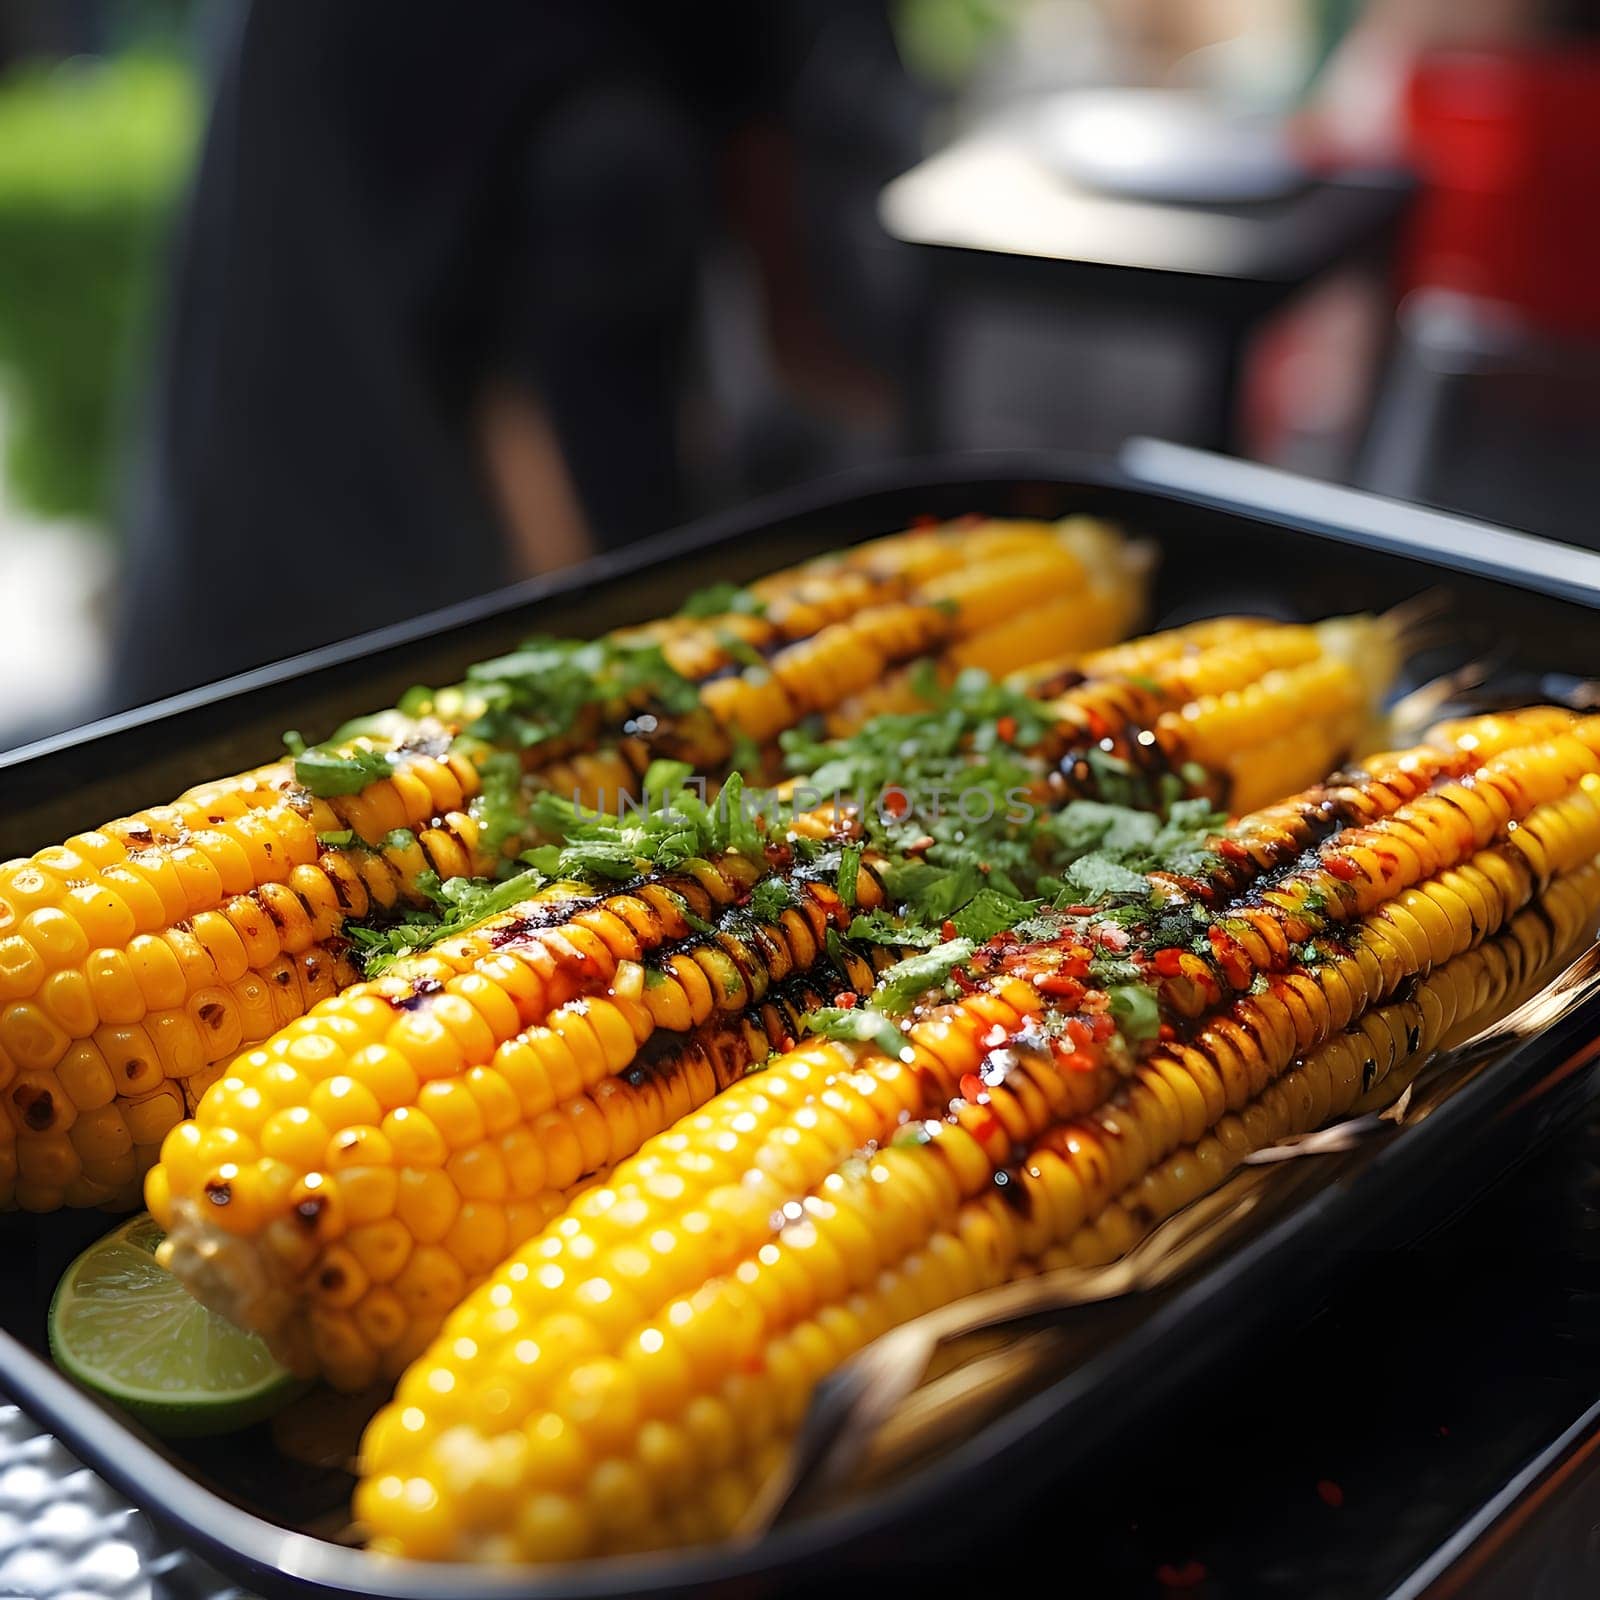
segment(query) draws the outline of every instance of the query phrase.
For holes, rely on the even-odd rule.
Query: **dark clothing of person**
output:
[[[479,465],[473,410],[488,380],[516,380],[541,397],[597,542],[614,545],[669,524],[683,512],[676,423],[700,248],[715,213],[714,152],[753,113],[809,117],[808,138],[845,142],[872,108],[848,81],[817,89],[815,61],[894,60],[882,5],[849,0],[667,6],[656,0],[475,0],[449,7],[352,0],[330,5],[255,2],[239,8],[221,47],[209,129],[177,247],[164,334],[129,507],[128,555],[113,695],[127,705],[490,589],[507,578],[506,544]]]

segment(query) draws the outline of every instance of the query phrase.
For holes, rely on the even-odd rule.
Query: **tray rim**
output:
[[[431,640],[678,559],[703,553],[726,541],[882,493],[974,483],[1034,482],[1145,494],[1387,554],[1400,555],[1600,609],[1600,553],[1493,524],[1158,440],[1132,439],[1115,462],[1071,451],[1033,450],[980,451],[873,464],[841,471],[693,521],[551,574],[542,575],[103,717],[0,752],[0,774],[45,762],[118,735],[175,719],[331,669],[371,660],[392,649]],[[1551,570],[1554,557],[1568,570]]]
[[[1514,1051],[1429,1120],[1378,1151],[1357,1153],[1341,1182],[1323,1184],[1272,1227],[1164,1299],[1116,1344],[943,1456],[936,1467],[860,1503],[780,1531],[757,1544],[602,1560],[561,1568],[504,1568],[391,1560],[282,1527],[230,1501],[166,1457],[141,1429],[78,1388],[8,1331],[0,1327],[0,1386],[143,1511],[221,1567],[267,1588],[287,1578],[299,1593],[415,1600],[679,1593],[781,1572],[792,1559],[841,1549],[891,1525],[913,1506],[925,1506],[990,1459],[1032,1444],[1070,1408],[1084,1409],[1114,1368],[1160,1346],[1230,1288],[1269,1268],[1306,1268],[1305,1234],[1329,1229],[1358,1171],[1390,1186],[1402,1186],[1413,1148],[1450,1154],[1458,1125],[1505,1106],[1548,1057],[1543,1038]],[[539,579],[57,735],[0,757],[0,773],[94,746],[113,734],[150,726],[327,668],[349,665],[387,649],[505,614],[608,577],[634,572],[794,518],[840,510],[876,494],[1014,483],[1116,490],[1425,562],[1600,609],[1600,555],[1574,549],[1574,578],[1485,562],[1475,553],[1409,542],[1400,527],[1332,523],[1254,499],[1234,500],[1213,485],[1190,488],[1058,452],[986,452],[858,470],[782,493],[644,542],[619,559],[604,556],[554,580]],[[1588,1059],[1599,1051],[1600,1000],[1574,1011],[1551,1031],[1593,1041],[1574,1053]],[[1495,528],[1518,550],[1551,542]],[[1593,1092],[1574,1070],[1568,1094]]]

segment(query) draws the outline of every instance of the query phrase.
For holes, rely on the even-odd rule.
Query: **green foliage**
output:
[[[968,77],[988,50],[1014,27],[1021,7],[1016,0],[897,0],[892,12],[897,41],[907,63],[914,72],[936,83],[954,85]]]
[[[104,519],[112,506],[123,378],[153,299],[153,271],[161,238],[192,155],[198,124],[198,99],[190,71],[174,59],[132,55],[91,64],[27,65],[0,80],[0,383],[5,394],[8,478],[16,498],[40,513]]]

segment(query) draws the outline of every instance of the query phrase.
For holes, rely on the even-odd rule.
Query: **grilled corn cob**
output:
[[[583,1195],[461,1305],[367,1431],[355,1511],[377,1549],[427,1558],[549,1560],[699,1541],[730,1532],[783,1456],[815,1381],[886,1327],[1004,1277],[1100,1222],[1098,1250],[1122,1246],[1111,1204],[1235,1112],[1243,1117],[1295,1063],[1505,925],[1534,896],[1582,885],[1600,847],[1600,721],[1567,719],[1546,739],[1537,714],[1462,779],[1442,778],[1372,821],[1344,827],[1213,913],[1224,939],[1199,959],[1218,995],[1199,1017],[1163,1005],[1161,1036],[1133,1051],[1092,971],[1107,942],[1160,992],[1196,978],[1185,950],[1151,934],[1173,910],[1170,879],[1151,878],[1146,943],[1129,946],[1121,923],[1094,913],[1069,919],[1070,933],[1031,946],[1001,938],[974,960],[962,999],[919,1007],[898,1051],[817,1041],[781,1058],[651,1142]],[[1419,751],[1424,767],[1452,750]],[[1221,862],[1216,882],[1245,862]]]
[[[163,1133],[189,1111],[224,1063],[356,977],[337,940],[344,925],[418,902],[425,871],[447,880],[490,871],[499,841],[484,830],[480,760],[487,747],[449,740],[484,704],[471,683],[448,695],[451,716],[390,719],[409,741],[383,775],[349,793],[309,794],[288,761],[195,788],[168,807],[156,807],[0,867],[0,1148],[0,1206],[130,1205]],[[706,678],[698,721],[703,771],[715,775],[747,696],[797,677],[788,703],[796,716],[880,672],[889,660],[981,634],[999,611],[1071,592],[1084,612],[1076,630],[1085,645],[1115,636],[1141,604],[1143,556],[1098,524],[1082,519],[1056,528],[1040,524],[958,524],[884,539],[752,586],[765,614],[677,620],[640,631],[635,642],[657,642],[685,677]],[[652,748],[642,736],[587,756],[577,746],[602,734],[602,708],[590,708],[585,725],[521,754],[525,766],[545,765],[544,779],[591,793],[602,778],[633,782]],[[32,1094],[26,1118],[7,1095],[17,1073],[58,1079],[49,1097]],[[730,638],[773,653],[767,666],[728,677]],[[385,748],[388,739],[364,735],[341,747],[344,757]],[[78,1115],[93,1112],[100,1135],[71,1134]],[[950,591],[970,579],[967,600]]]
[[[1434,1052],[1472,1034],[1536,992],[1593,940],[1600,909],[1600,867],[1590,863],[1556,879],[1534,907],[1519,912],[1502,932],[1452,958],[1416,983],[1405,997],[1374,1008],[1298,1062],[1241,1109],[1228,1111],[1211,1129],[1162,1160],[1120,1194],[1097,1219],[1084,1222],[1063,1244],[1049,1246],[1031,1267],[1093,1266],[1116,1258],[1152,1228],[1222,1182],[1246,1156],[1335,1119],[1392,1104]]]
[[[351,1388],[396,1371],[434,1331],[443,1312],[570,1191],[723,1086],[720,1076],[679,1080],[692,1105],[653,1096],[650,1082],[623,1085],[642,1050],[766,1003],[773,988],[824,964],[825,934],[846,930],[852,917],[830,885],[793,876],[795,904],[765,925],[738,910],[769,865],[734,854],[704,865],[694,879],[668,876],[599,899],[562,886],[341,995],[242,1060],[168,1143],[146,1198],[169,1235],[164,1257],[206,1303],[267,1336],[286,1363]],[[1318,630],[1238,622],[1206,625],[1107,653],[1120,678],[1091,675],[1056,697],[1049,756],[1136,744],[1132,715],[1194,696],[1181,715],[1185,728],[1220,749],[1216,707],[1226,712],[1236,750],[1288,720],[1301,724],[1312,760],[1323,750],[1315,731],[1329,716],[1349,722],[1360,674],[1335,658],[1338,693],[1300,667],[1320,667]],[[340,1202],[309,1228],[293,1223],[309,1183],[325,1194],[375,1190],[389,1206],[351,1228]],[[405,1296],[406,1325],[394,1322],[389,1281],[412,1260],[412,1246],[435,1267],[428,1292]],[[869,912],[886,904],[877,864],[870,852],[858,871],[853,907]],[[748,1063],[761,1061],[782,1019],[753,1020]],[[839,822],[828,809],[796,820],[793,832],[827,836]],[[588,1108],[604,1083],[611,1115],[604,1122]],[[587,1119],[588,1137],[574,1138],[564,1124]],[[325,1079],[351,1085],[336,1097],[317,1086]],[[543,984],[529,982],[527,962],[543,963]],[[1243,695],[1256,710],[1253,720],[1232,709]],[[693,932],[721,917],[712,939]],[[368,1315],[368,1293],[387,1313]]]
[[[1145,554],[1087,518],[1059,524],[981,524],[928,531],[923,557],[898,573],[827,566],[781,592],[750,591],[764,615],[737,614],[670,629],[623,630],[612,641],[625,650],[654,644],[681,685],[695,687],[691,705],[665,707],[652,699],[656,686],[647,681],[614,700],[590,705],[563,736],[524,745],[521,764],[548,786],[592,804],[615,805],[618,793],[634,791],[652,756],[685,759],[708,778],[727,765],[737,746],[766,748],[779,732],[863,690],[901,663],[936,657],[961,644],[964,663],[1002,672],[1029,660],[1014,644],[1018,619],[1071,598],[1078,608],[1050,647],[1095,648],[1123,635],[1141,608]],[[483,680],[496,668],[493,662],[464,684],[437,694],[407,697],[414,727],[455,731],[492,711]],[[536,716],[542,686],[532,684]]]
[[[169,1236],[163,1257],[205,1303],[264,1334],[288,1364],[351,1390],[399,1373],[459,1298],[588,1181],[796,1035],[798,1013],[843,988],[870,989],[874,966],[840,946],[837,964],[825,952],[826,935],[845,929],[852,915],[830,884],[801,882],[778,923],[727,926],[703,942],[689,926],[716,912],[747,887],[755,869],[735,856],[720,873],[665,879],[593,901],[562,924],[531,929],[506,921],[342,995],[239,1063],[167,1142],[146,1196]],[[883,901],[877,878],[861,869],[855,903],[869,909]]]

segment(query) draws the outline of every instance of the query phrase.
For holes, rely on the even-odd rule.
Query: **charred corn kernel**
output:
[[[1092,1258],[1127,1247],[1139,1229],[1125,1196],[1155,1212],[1223,1174],[1242,1148],[1355,1100],[1369,1071],[1394,1073],[1405,1052],[1451,1026],[1447,994],[1500,991],[1462,982],[1459,963],[1475,959],[1530,974],[1594,914],[1600,815],[1587,728],[1508,746],[1471,769],[1486,812],[1456,802],[1450,776],[1407,790],[1391,762],[1350,786],[1371,804],[1367,820],[1338,824],[1306,863],[1257,892],[1248,873],[1219,887],[1246,898],[1256,921],[1243,990],[1228,982],[1182,1036],[1153,1041],[1128,1065],[1095,1047],[1094,1013],[1045,999],[1031,977],[1052,970],[1061,947],[991,952],[973,968],[979,992],[927,1009],[906,1027],[903,1060],[868,1047],[813,1043],[778,1058],[618,1164],[467,1298],[402,1382],[393,1405],[418,1419],[407,1429],[380,1415],[364,1446],[355,1514],[380,1549],[462,1559],[546,1550],[475,1487],[496,1438],[529,1417],[557,1416],[593,1460],[628,1462],[633,1471],[549,1487],[549,1521],[571,1536],[562,1554],[598,1554],[679,1536],[684,1527],[731,1528],[756,1493],[815,1380],[887,1326],[1056,1253]],[[379,1485],[425,1482],[442,1505],[446,1542],[413,1542]],[[513,1382],[523,1409],[497,1421],[478,1414],[461,1393]],[[1300,960],[1306,929],[1276,944],[1267,932],[1297,918],[1329,942],[1321,960]],[[660,1361],[661,1391],[652,1395],[636,1379],[637,1351]],[[783,1372],[795,1392],[766,1399],[755,1371]],[[696,1469],[669,1480],[654,1462],[682,1450]],[[1488,955],[1480,941],[1505,927],[1519,955]],[[521,1350],[522,1330],[560,1326],[562,1337]],[[1261,846],[1289,809],[1240,830]],[[1537,895],[1541,940],[1514,918]],[[1421,841],[1408,857],[1385,848],[1407,828]],[[1302,890],[1327,882],[1328,906],[1314,906]],[[1432,750],[1418,765],[1448,763],[1451,752]],[[1226,948],[1201,964],[1228,967]],[[1048,1005],[1060,1026],[1037,1023]]]
[[[182,959],[166,939],[135,938],[125,952],[95,951],[81,969],[64,968],[47,977],[21,1011],[0,1011],[0,1041],[22,1074],[12,1086],[12,1110],[23,1138],[67,1129],[77,1114],[105,1111],[96,1126],[109,1130],[114,1118],[124,1130],[135,1159],[149,1165],[163,1138],[221,1072],[217,1055],[269,1035],[281,1020],[276,1009],[258,998],[267,985],[260,975],[247,972],[234,983],[198,986],[179,1006],[148,1006],[145,999],[185,999],[184,961],[198,974],[216,976],[216,963],[187,931],[177,940]],[[17,1193],[15,1202],[41,1211],[72,1202],[127,1206],[138,1203],[135,1171],[106,1182],[92,1177],[90,1166],[99,1159],[68,1143],[54,1152],[49,1163],[33,1156],[27,1194]],[[345,960],[313,952],[281,973],[297,993],[353,976]],[[142,974],[150,979],[137,1007],[132,996]],[[47,1124],[37,1126],[47,1102],[55,1109]],[[308,963],[321,974],[306,984]]]
[[[542,927],[544,907],[531,904],[396,966],[380,980],[347,989],[237,1061],[176,1133],[149,1198],[169,1232],[165,1256],[203,1299],[266,1334],[291,1362],[339,1381],[369,1369],[353,1355],[363,1324],[358,1300],[336,1324],[313,1318],[315,1263],[333,1245],[381,1253],[392,1233],[369,1230],[392,1221],[411,1242],[450,1257],[464,1293],[578,1188],[794,1038],[805,1007],[825,1002],[840,985],[871,986],[873,966],[853,957],[821,993],[796,986],[823,954],[827,929],[844,929],[852,915],[830,883],[801,883],[784,922],[750,935],[727,927],[702,940],[685,919],[738,903],[760,871],[733,855],[599,900],[584,899],[570,921]],[[377,1370],[391,1375],[433,1332],[447,1307],[415,1277],[403,1289],[381,1261],[360,1259],[371,1285],[392,1284],[411,1314],[406,1336],[369,1352]],[[299,1194],[286,1179],[336,1178],[339,1203],[296,1234]],[[692,1027],[643,1066],[637,1056],[664,1020]],[[879,879],[864,868],[856,884],[856,904],[865,910],[883,903]],[[229,1210],[217,1216],[213,1192],[225,1167]],[[224,1129],[234,1137],[209,1160],[206,1141]],[[418,1276],[437,1260],[403,1255]]]
[[[1408,997],[1376,1008],[1319,1047],[1244,1107],[1221,1118],[1207,1136],[1193,1137],[1123,1191],[1098,1219],[1055,1234],[1060,1241],[1042,1253],[1042,1266],[1091,1265],[1115,1258],[1156,1225],[1222,1181],[1248,1154],[1344,1115],[1378,1108],[1394,1100],[1437,1047],[1485,1026],[1546,982],[1589,938],[1600,903],[1600,872],[1591,864],[1555,881],[1534,909],[1519,913],[1504,931],[1444,963],[1414,987]]]
[[[1063,713],[1068,738],[1102,745],[1111,736],[1106,718],[1123,715],[1118,727],[1141,750],[1131,717],[1155,718],[1198,691],[1224,698],[1235,691],[1262,690],[1244,709],[1223,703],[1212,741],[1219,750],[1255,726],[1266,748],[1286,746],[1282,730],[1297,714],[1324,727],[1349,714],[1360,696],[1350,687],[1349,660],[1360,655],[1367,670],[1382,649],[1353,650],[1334,630],[1284,629],[1262,623],[1193,630],[1176,655],[1154,644],[1126,654],[1121,663],[1175,661],[1183,668],[1154,696],[1131,681],[1117,691],[1090,676],[1078,691],[1067,692],[1070,714]],[[249,984],[243,994],[223,993],[247,941],[234,923],[243,922],[260,947],[266,936],[262,920],[241,912],[211,927],[211,941],[173,929],[165,938],[182,982],[187,1023],[164,1014],[146,1026],[165,1075],[197,1075],[210,1069],[211,1061],[195,1062],[195,1036],[202,1056],[254,1038],[269,1001],[283,1022],[332,986],[326,965],[315,966],[308,946],[337,924],[346,907],[350,876],[329,868],[325,852],[320,870],[297,858],[282,882],[266,883],[226,905],[260,904],[281,950],[262,984]],[[763,960],[744,962],[720,940],[671,958],[664,968],[671,981],[641,996],[643,1009],[650,1017],[650,1028],[698,1026],[716,1010],[738,1010],[758,1002],[777,973]],[[421,794],[437,812],[437,825],[466,851],[475,825],[469,813],[453,810],[472,787],[471,769],[455,757],[441,764],[418,757],[382,789],[338,802],[314,802],[309,819],[288,807],[300,830],[294,846],[304,859],[307,830],[321,829],[328,821],[359,821],[368,828],[394,819],[394,808],[409,794],[414,806]],[[504,1043],[509,1014],[531,1015],[528,982],[542,974],[526,961],[522,993],[503,997],[498,1018],[476,1018],[466,994],[457,993],[437,1008],[441,1015],[414,1023],[413,1038],[397,1037],[397,1043],[415,1047],[413,1070],[449,1077],[464,1066],[483,1066],[483,1036]],[[207,797],[218,808],[194,834],[205,834],[212,854],[198,853],[216,880],[215,896],[222,896],[240,870],[240,861],[253,862],[254,835],[237,839],[225,833],[247,810],[251,819],[283,808],[281,794],[266,783],[266,795],[278,795],[251,810],[232,792]],[[554,1100],[586,1092],[582,1063],[611,1053],[588,1019],[571,1019],[567,1028],[552,1023],[561,1041],[544,1046],[555,1078]],[[1011,539],[995,553],[995,566],[974,590],[983,605],[996,605],[1023,571],[1064,570],[1055,551],[1033,539]],[[914,634],[914,620],[899,601],[883,601],[858,613],[859,631],[846,656],[863,642],[901,642]],[[471,936],[429,958],[443,966],[420,965],[417,974],[439,983],[469,975],[471,965],[489,954],[481,938]],[[810,964],[827,923],[806,927],[801,918],[786,914],[781,924],[790,936],[778,962],[787,969]],[[697,917],[739,894],[747,883],[729,885],[708,868],[709,875],[683,891]],[[616,970],[616,960],[635,960],[632,950],[612,950],[600,935],[586,947],[578,932],[593,933],[578,922],[569,933],[583,957]],[[665,907],[636,895],[614,912],[614,922],[627,927],[629,915],[661,918]],[[510,1098],[525,1102],[531,1092],[528,1054],[520,1054],[515,1072],[505,1077]],[[706,1071],[675,1080],[670,1093],[692,1101],[707,1080]],[[824,678],[846,669],[825,665],[834,659],[816,643],[821,633],[807,640]],[[181,853],[195,846],[173,845],[170,857],[202,875],[202,868]],[[1378,636],[1351,626],[1343,632],[1368,647]],[[160,837],[150,828],[150,845],[180,836],[176,823]],[[607,1102],[601,1116],[626,1119],[621,1106]],[[451,1033],[450,1018],[454,1001],[466,1006]],[[396,851],[419,847],[414,836],[391,844]],[[430,860],[438,869],[454,870],[436,851]],[[1293,752],[1280,752],[1286,782]],[[635,1048],[646,1037],[629,1021]],[[306,958],[296,971],[285,967],[289,957]],[[197,987],[206,991],[195,1006],[187,1003]],[[600,1148],[597,1131],[589,1134],[588,1150]],[[1343,734],[1329,733],[1330,741],[1342,748]],[[1310,740],[1301,738],[1302,754],[1310,751]],[[482,995],[500,994],[493,984]],[[580,1119],[573,1134],[587,1129]],[[558,960],[544,948],[544,960]],[[176,1014],[178,1005],[159,1008]],[[1147,694],[1143,702],[1125,697]],[[626,1040],[620,1026],[613,1037]],[[372,851],[359,851],[364,862]]]
[[[1045,752],[1053,767],[1049,793],[1055,801],[1100,794],[1105,754],[1124,764],[1134,785],[1199,793],[1236,810],[1252,809],[1311,781],[1372,741],[1376,708],[1397,664],[1395,640],[1381,621],[1361,617],[1337,619],[1314,627],[1229,621],[1176,632],[1176,652],[1163,636],[1085,657],[1065,680],[1069,686],[1047,701],[1057,725]],[[1047,674],[1039,690],[1055,688]]]

